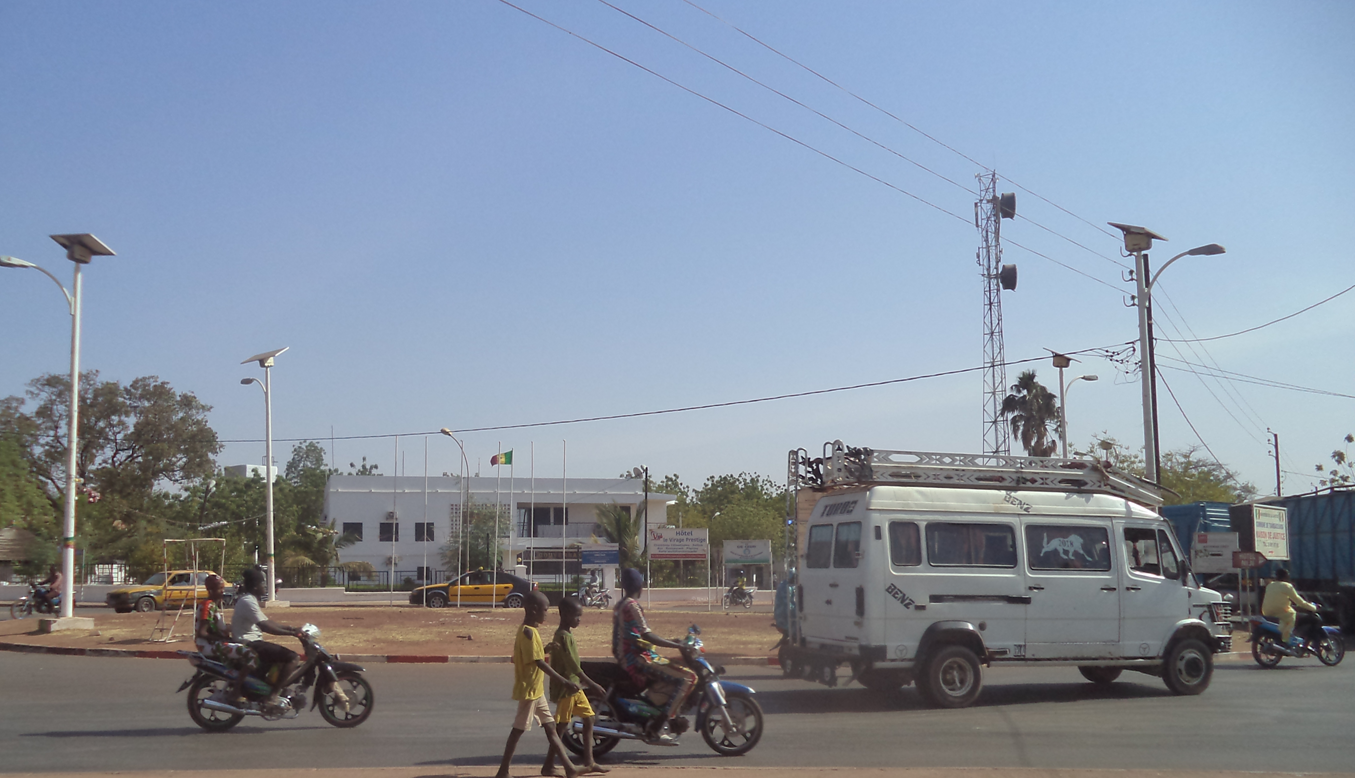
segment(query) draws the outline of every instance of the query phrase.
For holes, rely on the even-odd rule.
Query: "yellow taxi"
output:
[[[115,589],[106,596],[106,603],[118,613],[125,613],[133,611],[148,612],[156,609],[175,608],[185,605],[192,607],[200,600],[209,599],[205,584],[207,577],[214,574],[210,571],[178,570],[153,574],[140,585]]]
[[[522,606],[526,596],[537,588],[535,582],[501,571],[490,571],[479,570],[466,573],[449,582],[418,587],[411,592],[410,604],[438,608],[460,605],[488,605],[496,603],[502,607],[517,608]]]

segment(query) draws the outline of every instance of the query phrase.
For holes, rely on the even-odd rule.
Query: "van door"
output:
[[[982,630],[986,647],[1001,659],[1025,656],[1025,631],[1026,609],[1030,600],[1022,573],[1018,566],[1017,534],[1014,524],[983,521],[940,521],[930,518],[923,528],[926,552],[926,582],[919,590],[927,590],[927,601],[917,603],[925,608],[929,622],[961,620],[973,623]]]
[[[1190,615],[1189,593],[1180,580],[1183,567],[1165,531],[1153,522],[1117,522],[1122,558],[1120,566],[1121,589],[1121,656],[1147,658],[1159,656],[1178,621]]]
[[[1026,636],[1028,657],[1040,659],[1079,658],[1109,658],[1118,656],[1120,628],[1119,574],[1113,569],[1109,526],[1029,523],[1025,528],[1027,590],[1032,599],[1027,609]]]

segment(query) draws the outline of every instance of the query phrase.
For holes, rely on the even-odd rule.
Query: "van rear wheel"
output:
[[[1172,692],[1179,695],[1195,695],[1203,693],[1209,685],[1213,671],[1213,655],[1203,642],[1195,639],[1185,639],[1176,643],[1169,652],[1165,661],[1164,674],[1164,682]]]
[[[900,690],[907,683],[907,677],[903,672],[883,670],[867,670],[860,675],[857,680],[863,686],[872,692],[879,694],[889,694]]]
[[[1085,679],[1100,686],[1111,685],[1122,673],[1122,668],[1116,667],[1094,666],[1080,666],[1078,669]]]
[[[982,688],[982,677],[980,664],[974,652],[962,646],[950,645],[938,649],[928,662],[925,674],[919,681],[919,686],[926,699],[935,706],[946,708],[960,708],[970,706],[977,698]]]

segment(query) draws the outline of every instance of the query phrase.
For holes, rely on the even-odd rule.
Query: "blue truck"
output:
[[[1356,525],[1356,503],[1351,486],[1298,495],[1263,498],[1256,503],[1285,508],[1287,513],[1290,558],[1289,562],[1269,562],[1256,572],[1263,578],[1271,577],[1277,567],[1287,567],[1297,589],[1307,598],[1324,606],[1327,618],[1338,623],[1349,634],[1356,620],[1353,612],[1356,550],[1353,545],[1353,529]],[[1190,504],[1164,507],[1161,512],[1172,525],[1184,549],[1192,548],[1197,532],[1240,532],[1240,549],[1250,549],[1249,504],[1231,506],[1225,503],[1199,502]],[[1220,581],[1223,592],[1233,588]]]

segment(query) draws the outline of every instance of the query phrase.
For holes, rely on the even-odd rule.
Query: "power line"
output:
[[[965,374],[985,370],[988,366],[978,366],[853,385],[768,396],[750,399],[712,403],[665,409],[541,422],[521,423],[449,430],[457,434],[468,433],[544,427],[655,416],[694,411],[748,405],[891,385]],[[439,435],[441,430],[403,433],[389,433],[333,437],[334,440],[360,440]],[[1088,354],[1107,350],[1115,347],[1096,347],[1064,352],[1069,355]],[[1006,366],[1042,361],[1048,359],[1048,354],[1043,356],[1007,361]],[[218,441],[222,443],[260,443],[262,439],[230,439]],[[274,438],[275,442],[302,442],[318,439],[317,438]]]
[[[1241,489],[1243,485],[1228,467],[1224,465],[1209,446],[1186,414],[1167,381],[1160,376],[1163,383],[1179,412],[1199,441],[1222,471]]]
[[[1180,342],[1184,343],[1195,342],[1204,342],[1218,340],[1233,337],[1262,329],[1297,316],[1356,289],[1355,284],[1314,304],[1290,314],[1254,327],[1228,334],[1204,338],[1182,339],[1158,339],[1165,342]]]
[[[1159,357],[1164,360],[1179,362],[1188,366],[1197,367],[1223,374],[1210,376],[1220,380],[1238,381],[1244,383],[1251,383],[1274,388],[1352,399],[1356,399],[1355,395],[1302,386],[1225,370],[1170,357]],[[1170,365],[1163,365],[1171,369],[1187,370],[1185,368],[1174,368]]]

